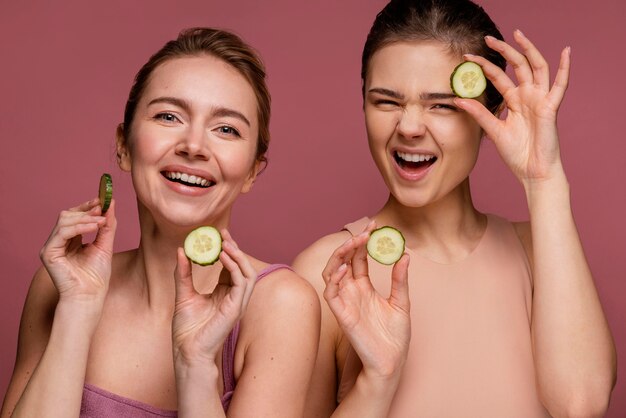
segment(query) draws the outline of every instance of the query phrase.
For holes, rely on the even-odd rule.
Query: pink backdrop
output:
[[[370,214],[386,200],[385,190],[367,150],[361,110],[359,70],[361,49],[369,26],[385,0],[326,0],[311,2],[282,0],[184,1],[179,2],[110,0],[102,2],[32,0],[23,2],[4,2],[0,16],[0,136],[1,140],[0,263],[5,269],[0,290],[0,395],[5,392],[14,360],[20,312],[32,274],[39,264],[38,253],[60,210],[95,196],[98,178],[103,171],[114,174],[119,224],[116,247],[120,250],[136,246],[138,239],[135,204],[128,176],[116,168],[113,144],[115,126],[120,120],[133,75],[150,54],[184,27],[207,25],[234,30],[259,49],[267,64],[273,100],[272,141],[269,166],[252,193],[239,199],[232,229],[242,248],[266,261],[288,261],[315,239],[364,214]],[[573,206],[584,244],[622,359],[626,358],[625,296],[626,171],[624,134],[619,130],[624,120],[624,68],[626,64],[626,2],[620,0],[585,1],[581,0],[529,0],[517,1],[481,0],[508,39],[517,27],[536,42],[554,67],[561,47],[572,45],[573,65],[570,89],[560,115],[563,156],[572,187]],[[516,219],[527,218],[522,190],[501,163],[490,143],[486,143],[473,179],[477,207]],[[608,417],[626,416],[626,368],[622,362]]]

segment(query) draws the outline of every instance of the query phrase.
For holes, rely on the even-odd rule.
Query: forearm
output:
[[[612,338],[576,228],[571,209],[569,189],[565,175],[561,173],[552,179],[538,183],[525,185],[531,219],[533,250],[533,273],[534,287],[532,323],[532,334],[538,386],[542,400],[553,415],[558,416],[565,414],[583,412],[587,416],[598,414],[602,415],[608,401],[615,377],[615,351]]]
[[[57,306],[49,340],[41,359],[13,411],[12,417],[59,417],[63,418],[79,416],[88,357],[92,336],[99,321],[101,309],[91,306],[87,307],[60,303]]]
[[[175,368],[177,389],[178,405],[178,417],[183,418],[222,417],[226,416],[222,406],[218,391],[219,373],[215,361],[208,364],[200,364],[190,365],[180,361],[175,361]]]
[[[383,418],[388,416],[389,410],[400,380],[400,373],[391,377],[385,379],[370,377],[362,370],[354,385],[346,396],[338,406],[330,418]]]

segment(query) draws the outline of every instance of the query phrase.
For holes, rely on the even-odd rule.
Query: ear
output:
[[[246,193],[250,191],[257,177],[261,170],[261,166],[262,162],[256,159],[245,182],[242,188],[241,193]]]
[[[124,134],[124,124],[120,123],[117,127],[116,132],[116,146],[117,162],[119,167],[124,171],[130,172],[131,168],[131,162],[127,139]]]

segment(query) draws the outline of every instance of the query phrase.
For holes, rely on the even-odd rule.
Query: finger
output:
[[[197,293],[194,287],[193,282],[191,264],[190,260],[186,256],[182,248],[177,248],[177,262],[174,273],[176,297],[176,302],[186,300],[192,297]]]
[[[231,286],[229,292],[229,296],[237,306],[240,306],[243,311],[247,305],[254,283],[254,281],[250,281],[246,279],[239,269],[239,265],[231,257],[227,252],[223,251],[220,255],[220,260],[226,269],[230,272],[231,280]],[[248,283],[252,282],[250,286]]]
[[[392,281],[391,286],[391,290],[389,300],[390,304],[394,305],[407,312],[410,310],[410,303],[408,281],[408,268],[410,260],[408,255],[406,252],[395,264],[393,267],[391,277]]]
[[[503,121],[499,119],[487,109],[483,104],[476,100],[468,99],[455,98],[454,103],[460,108],[468,113],[480,126],[488,137],[492,139],[499,137],[499,131],[502,129]]]
[[[91,210],[97,207],[99,208],[99,198],[95,198],[83,203],[82,203],[77,206],[70,208],[69,211],[74,212],[86,212]]]
[[[520,46],[532,70],[533,74],[534,83],[541,88],[547,91],[549,87],[549,67],[544,57],[535,46],[519,29],[514,32],[514,37],[516,41]]]
[[[333,252],[327,263],[327,264],[322,273],[322,277],[326,283],[330,280],[331,275],[343,264],[346,264],[350,261],[356,250],[355,243],[355,237],[352,237],[345,242]]]
[[[323,295],[325,299],[329,304],[332,310],[331,300],[332,301],[338,296],[340,287],[339,284],[346,275],[348,268],[347,264],[342,264],[330,277],[326,285]]]
[[[469,54],[464,54],[463,57],[466,61],[470,61],[480,65],[486,78],[489,80],[502,96],[506,96],[508,92],[516,87],[515,83],[510,78],[502,69],[485,58],[480,56]]]
[[[526,57],[514,48],[505,42],[497,39],[491,36],[486,36],[485,40],[488,46],[502,55],[511,66],[513,69],[519,84],[529,84],[533,83],[533,74],[527,59]]]
[[[559,65],[552,88],[548,95],[549,99],[557,109],[558,108],[563,99],[569,83],[569,76],[571,64],[571,48],[567,46],[561,53]]]
[[[253,268],[249,258],[244,252],[240,250],[236,242],[232,238],[228,230],[224,229],[221,232],[224,241],[223,242],[223,250],[227,252],[230,257],[238,264],[239,270],[243,275],[247,279],[253,278],[256,279],[256,270]]]
[[[113,247],[117,223],[115,212],[116,203],[112,198],[109,208],[104,216],[104,224],[100,227],[94,240],[93,245],[109,253],[113,254]]]
[[[366,278],[369,282],[368,264],[367,255],[367,251],[366,247],[369,237],[369,231],[365,231],[354,238],[356,249],[351,260],[353,275],[356,279],[361,279]]]

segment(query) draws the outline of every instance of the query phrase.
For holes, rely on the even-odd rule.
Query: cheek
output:
[[[397,115],[391,113],[371,111],[365,113],[365,118],[366,130],[368,135],[368,139],[372,148],[382,145],[385,145],[392,136],[397,125]]]

